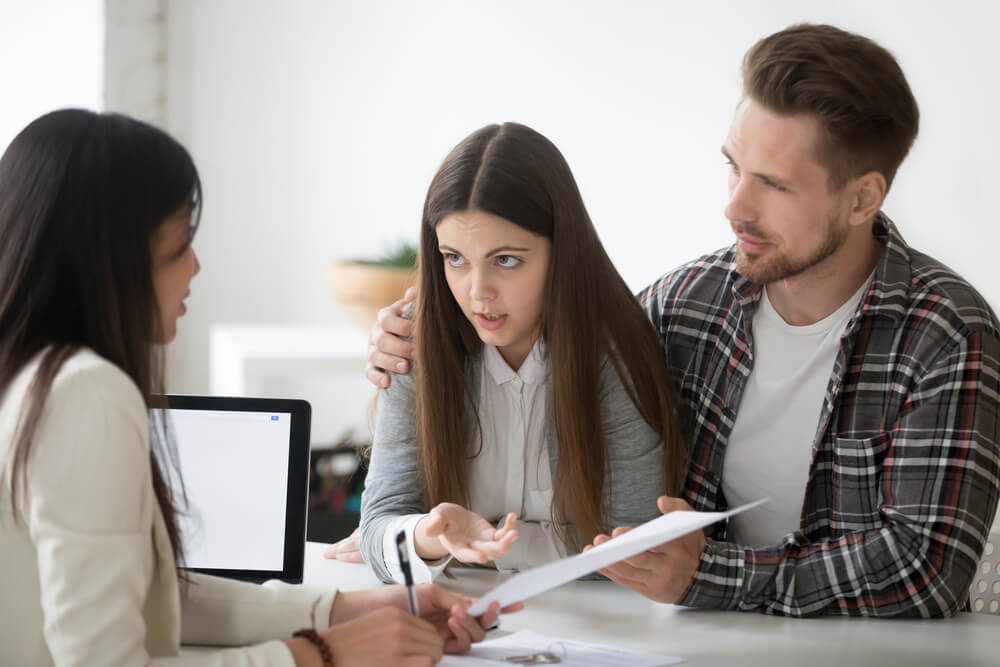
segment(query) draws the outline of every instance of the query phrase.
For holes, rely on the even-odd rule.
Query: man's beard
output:
[[[736,268],[740,275],[755,284],[766,284],[794,277],[803,273],[827,259],[845,244],[848,233],[848,226],[840,222],[837,215],[832,212],[828,219],[827,234],[821,245],[804,259],[797,259],[781,254],[772,254],[767,256],[747,254],[742,248],[737,247]],[[756,228],[745,223],[732,223],[733,229],[738,233],[747,233],[758,238],[764,238],[755,232]]]

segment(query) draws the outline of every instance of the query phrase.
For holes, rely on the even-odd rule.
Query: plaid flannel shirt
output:
[[[781,615],[944,616],[963,610],[1000,498],[1000,325],[987,303],[967,282],[931,258],[908,247],[889,218],[879,212],[872,232],[886,246],[867,294],[846,327],[826,392],[815,434],[799,529],[773,548],[747,548],[725,541],[725,523],[711,527],[696,577],[681,603],[689,606],[761,611]],[[690,467],[683,496],[695,510],[716,511],[727,508],[721,484],[726,447],[753,363],[752,319],[762,290],[735,272],[733,247],[701,258],[665,275],[638,295],[659,333],[682,400],[690,410]]]

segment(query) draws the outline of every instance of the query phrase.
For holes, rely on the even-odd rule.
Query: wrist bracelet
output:
[[[328,643],[315,629],[309,628],[299,630],[293,633],[292,637],[301,637],[307,640],[311,643],[316,646],[320,654],[322,662],[322,667],[334,667],[331,648]]]

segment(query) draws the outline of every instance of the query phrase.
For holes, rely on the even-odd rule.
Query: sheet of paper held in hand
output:
[[[623,667],[660,667],[684,661],[680,658],[634,651],[573,640],[561,639],[538,634],[530,631],[520,631],[510,635],[474,644],[468,653],[459,655],[445,655],[437,665],[441,667],[488,667],[500,665],[511,667],[520,664],[551,664],[556,661],[561,667],[605,667],[612,665]],[[532,656],[546,656],[532,661]]]
[[[647,522],[586,552],[555,561],[515,575],[484,595],[469,608],[469,615],[478,616],[485,612],[492,601],[498,601],[501,607],[519,602],[654,547],[752,508],[766,501],[762,499],[724,512],[675,511]]]

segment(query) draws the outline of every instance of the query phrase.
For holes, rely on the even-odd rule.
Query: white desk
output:
[[[827,617],[812,619],[791,619],[751,613],[707,611],[654,603],[609,581],[576,581],[526,601],[526,610],[502,617],[502,631],[529,629],[549,635],[589,641],[684,658],[691,666],[721,665],[839,667],[870,665],[942,666],[947,665],[1000,666],[1000,617],[984,614],[962,614],[952,619],[906,620]],[[334,585],[343,590],[356,590],[380,585],[368,567],[323,559],[322,545],[311,543],[306,546],[305,583]],[[456,580],[439,579],[445,587],[472,595],[481,595],[501,581],[501,574],[485,570],[461,570]]]

